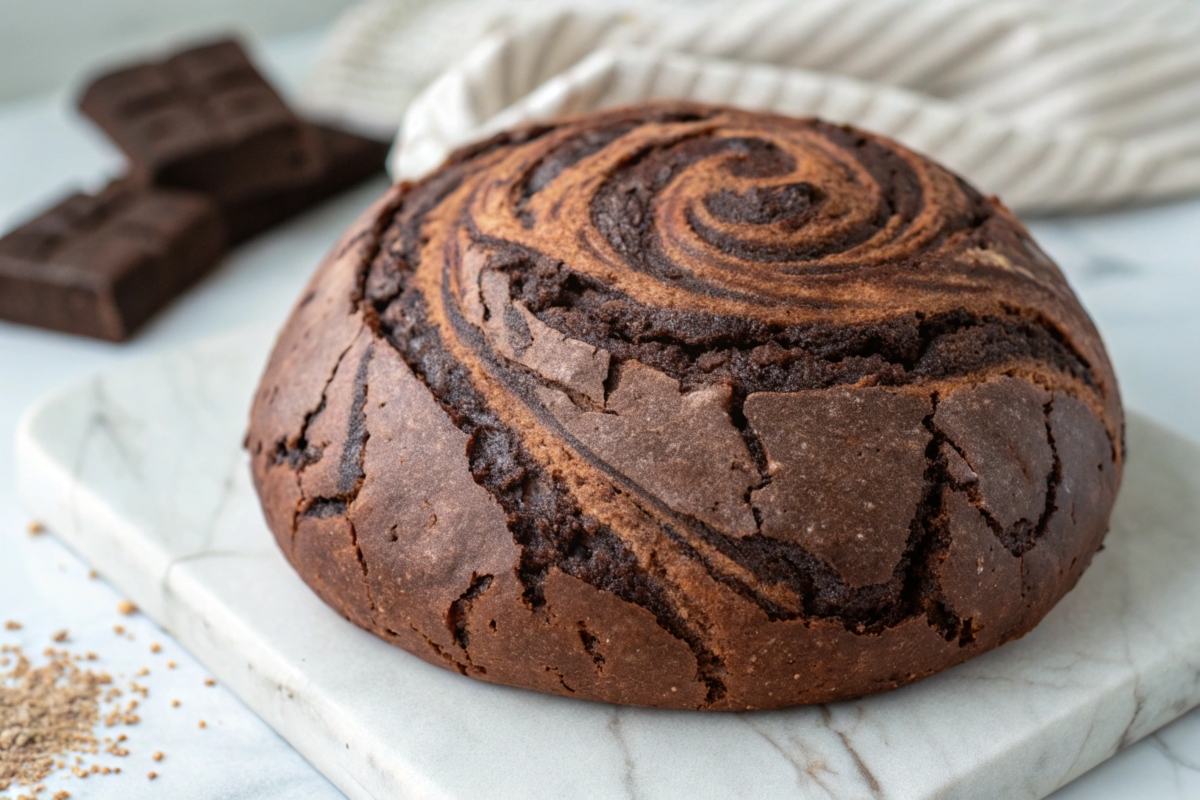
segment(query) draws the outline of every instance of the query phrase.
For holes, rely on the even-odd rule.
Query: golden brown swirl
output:
[[[660,104],[604,112],[501,135],[460,152],[422,183],[393,189],[319,272],[281,337],[257,398],[249,439],[267,518],[290,561],[319,593],[357,623],[431,661],[488,680],[608,701],[700,708],[764,707],[854,696],[905,683],[1023,634],[1073,585],[1102,539],[1120,475],[1122,416],[1115,380],[1096,332],[1058,271],[1005,209],[938,166],[888,140],[845,127],[724,108]]]

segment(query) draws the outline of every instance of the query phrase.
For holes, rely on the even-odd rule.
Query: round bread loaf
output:
[[[324,601],[355,623],[429,662],[484,680],[597,701],[699,709],[766,708],[855,697],[917,680],[1026,633],[1074,585],[1102,541],[1121,476],[1123,416],[1114,375],[1097,332],[1060,273],[1010,212],[954,175],[894,142],[844,126],[718,107],[651,103],[509,132],[458,152],[438,171],[415,185],[397,185],[360,219],[313,278],[278,340],[255,400],[247,443],[266,518],[288,560]]]

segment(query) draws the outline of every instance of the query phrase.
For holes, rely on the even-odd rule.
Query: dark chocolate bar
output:
[[[0,239],[0,319],[114,341],[124,340],[143,322],[208,271],[225,251],[226,237],[219,210],[211,200],[197,193],[138,187],[127,181],[116,181],[96,195],[75,194]]]
[[[145,183],[200,191],[210,194],[223,204],[238,203],[252,197],[310,183],[324,168],[323,148],[313,129],[298,118],[258,72],[235,40],[225,40],[182,51],[161,62],[135,65],[103,75],[90,84],[79,99],[79,108],[102,128],[127,155],[135,173]]]
[[[362,137],[339,129],[313,124],[325,151],[324,168],[305,185],[225,205],[223,209],[231,242],[236,243],[243,241],[383,171],[390,143]]]

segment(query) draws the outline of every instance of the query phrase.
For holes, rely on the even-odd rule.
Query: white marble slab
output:
[[[702,714],[613,707],[477,683],[426,664],[362,632],[326,608],[289,569],[262,523],[240,446],[247,405],[271,336],[259,330],[124,364],[36,406],[25,418],[16,437],[19,490],[24,505],[125,591],[350,797],[601,796],[674,797],[1041,797],[1200,702],[1200,448],[1137,416],[1130,416],[1128,472],[1107,544],[1077,588],[1026,638],[918,684],[856,702],[743,714]]]

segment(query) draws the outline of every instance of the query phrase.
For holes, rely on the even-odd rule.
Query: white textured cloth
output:
[[[611,9],[614,3],[603,0],[367,0],[345,11],[334,27],[303,90],[301,102],[308,111],[327,118],[338,119],[369,131],[394,135],[411,100],[436,77],[466,55],[487,33],[513,28],[557,10],[571,8]],[[684,0],[653,0],[657,3],[683,4]],[[641,7],[656,7],[643,1]],[[627,3],[638,0],[616,0]]]
[[[1158,0],[808,0],[804,1],[638,7],[638,11],[534,11],[529,3],[507,2],[500,18],[479,12],[457,31],[473,44],[409,103],[391,163],[395,178],[417,178],[436,167],[454,147],[518,123],[653,98],[675,98],[731,104],[851,123],[892,137],[940,161],[1022,212],[1068,211],[1200,191],[1200,16],[1192,4]],[[395,72],[347,43],[341,52],[357,54],[361,86]],[[441,15],[484,5],[461,2],[440,5]],[[324,64],[350,64],[332,45]],[[379,40],[399,41],[376,24]]]

